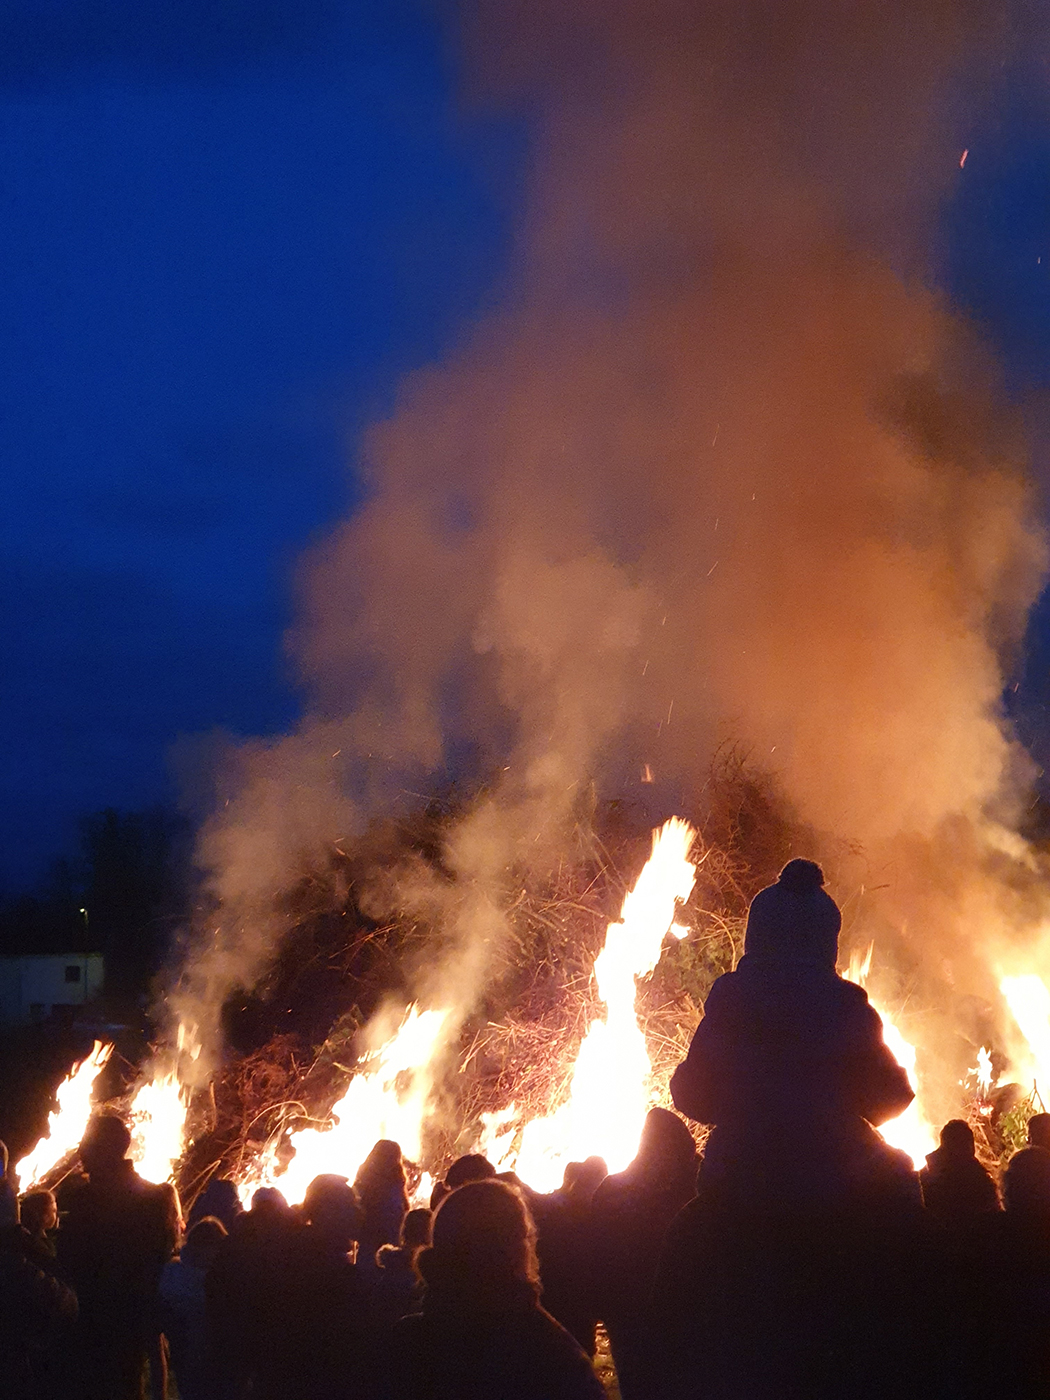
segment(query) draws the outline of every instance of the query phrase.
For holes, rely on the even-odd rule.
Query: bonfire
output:
[[[636,1149],[647,1108],[668,1103],[667,1080],[684,1053],[710,982],[739,957],[748,890],[724,850],[703,839],[689,822],[675,817],[653,832],[649,857],[601,936],[601,882],[590,869],[578,887],[522,902],[523,915],[542,928],[548,962],[562,969],[560,981],[534,957],[527,1006],[532,1015],[510,1014],[462,1027],[444,1005],[385,1004],[363,1029],[355,1015],[338,1024],[319,1051],[305,1060],[296,1037],[285,1035],[225,1066],[208,1089],[209,1114],[195,1113],[193,1089],[201,1049],[194,1026],[180,1025],[174,1047],[160,1054],[132,1092],[112,1106],[124,1113],[133,1132],[132,1156],[140,1173],[151,1181],[173,1180],[188,1199],[218,1170],[234,1177],[246,1202],[259,1186],[277,1186],[291,1202],[300,1201],[311,1178],[329,1170],[352,1176],[378,1138],[394,1138],[414,1167],[409,1176],[418,1201],[453,1155],[475,1149],[543,1193],[559,1187],[567,1162],[599,1154],[614,1172],[627,1165]],[[976,1047],[973,1067],[958,1088],[958,1111],[974,1124],[982,1156],[991,1161],[1018,1144],[1027,1116],[1042,1106],[1037,1084],[1050,1068],[1050,992],[1037,976],[1003,978],[1002,993],[1017,1025],[1016,1071],[1032,1086],[1004,1096],[1005,1072],[995,1073],[990,1047]],[[52,1178],[68,1165],[92,1108],[92,1088],[113,1047],[99,1042],[59,1088],[46,1136],[17,1165],[23,1189]],[[907,1073],[917,1098],[903,1115],[881,1129],[887,1141],[907,1152],[918,1168],[937,1141],[937,1120],[930,1109],[919,1051],[902,1033],[894,1009],[873,997],[889,1048]],[[851,958],[844,975],[868,988],[875,954],[871,944]],[[713,911],[705,905],[718,885],[732,891]],[[538,998],[541,972],[555,992]]]

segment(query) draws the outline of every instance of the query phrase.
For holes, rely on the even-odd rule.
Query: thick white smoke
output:
[[[1000,402],[995,367],[970,330],[925,280],[938,206],[960,176],[959,155],[1013,45],[1042,39],[1011,28],[1004,7],[919,0],[898,3],[534,0],[527,6],[483,5],[461,16],[471,100],[517,104],[534,125],[533,171],[506,308],[472,330],[459,354],[405,383],[396,413],[369,433],[360,462],[368,501],[304,560],[292,647],[304,685],[304,717],[295,734],[235,754],[227,800],[203,831],[201,852],[222,912],[185,980],[180,1005],[212,1033],[223,994],[258,977],[282,932],[273,901],[314,853],[458,767],[500,778],[449,841],[453,886],[406,888],[401,901],[446,899],[456,949],[446,982],[464,1011],[483,982],[501,932],[503,883],[512,862],[545,863],[559,850],[590,787],[629,793],[647,764],[665,808],[691,800],[719,737],[731,732],[775,772],[803,821],[863,850],[868,882],[889,887],[857,917],[870,928],[895,930],[920,964],[982,993],[989,987],[988,941],[1041,917],[1029,866],[997,836],[1026,780],[1026,759],[1004,723],[999,694],[1045,572],[1045,534],[1035,515],[1022,434]]]

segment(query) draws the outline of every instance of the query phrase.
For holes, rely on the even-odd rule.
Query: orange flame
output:
[[[479,1151],[493,1153],[500,1170],[512,1164],[523,1180],[541,1192],[558,1188],[567,1162],[600,1154],[614,1173],[626,1167],[636,1153],[646,1113],[651,1104],[651,1062],[635,1008],[638,980],[654,971],[667,933],[682,937],[688,930],[674,922],[678,908],[690,895],[695,879],[695,865],[688,857],[697,833],[686,821],[674,817],[653,834],[653,851],[632,890],[626,895],[619,920],[609,924],[605,944],[595,961],[594,972],[600,997],[606,1007],[605,1020],[595,1019],[586,1033],[573,1069],[569,1099],[550,1116],[530,1120],[522,1127],[518,1152],[513,1151],[514,1132],[509,1126],[511,1109],[486,1117]]]
[[[1024,1041],[1023,1053],[1018,1057],[1018,1072],[1025,1078],[1031,1080],[1037,1094],[1050,1083],[1050,992],[1037,974],[1004,977],[1000,982],[1000,989]]]
[[[55,1092],[58,1108],[49,1114],[47,1131],[31,1151],[18,1162],[15,1169],[22,1191],[28,1190],[41,1180],[79,1145],[91,1115],[94,1083],[110,1057],[114,1045],[96,1040],[90,1054],[76,1065]]]
[[[153,1078],[137,1090],[129,1110],[129,1126],[132,1136],[130,1155],[140,1176],[154,1184],[173,1180],[175,1168],[186,1147],[186,1122],[191,1091],[181,1078],[179,1060],[184,1055],[194,1062],[202,1052],[194,1029],[179,1025],[177,1040],[177,1057],[173,1066],[166,1069],[155,1068]]]
[[[398,1141],[407,1160],[418,1160],[421,1150],[421,1138],[433,1082],[433,1065],[444,1044],[442,1037],[451,1012],[447,1010],[421,1010],[414,1004],[407,1009],[395,1033],[365,1062],[370,1067],[354,1075],[342,1099],[331,1110],[332,1123],[323,1129],[305,1128],[288,1134],[295,1155],[283,1170],[279,1163],[279,1139],[270,1143],[238,1185],[245,1202],[261,1186],[276,1186],[290,1203],[300,1203],[310,1182],[319,1174],[331,1172],[353,1178],[375,1142],[384,1137]]]
[[[921,1085],[916,1072],[916,1050],[903,1036],[886,1010],[869,995],[870,1003],[882,1020],[884,1041],[898,1063],[906,1072],[910,1085],[916,1096],[904,1112],[880,1127],[879,1132],[888,1144],[907,1153],[917,1169],[924,1165],[926,1155],[937,1147],[939,1139],[937,1131],[927,1115],[922,1104]],[[864,988],[871,967],[873,948],[871,943],[862,958],[853,956],[846,975],[849,980]]]

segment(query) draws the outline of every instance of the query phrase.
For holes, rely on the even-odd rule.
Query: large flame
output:
[[[367,1068],[355,1075],[342,1099],[331,1110],[332,1125],[322,1129],[306,1128],[288,1134],[294,1155],[285,1169],[279,1163],[280,1141],[272,1142],[238,1185],[245,1201],[259,1186],[276,1186],[290,1203],[300,1203],[310,1182],[321,1173],[337,1173],[352,1179],[374,1144],[384,1137],[398,1142],[406,1159],[417,1161],[421,1154],[422,1133],[433,1083],[433,1064],[443,1045],[442,1036],[450,1014],[448,1010],[421,1010],[415,1004],[409,1007],[396,1031],[366,1062]]]
[[[41,1180],[79,1145],[91,1115],[93,1090],[96,1079],[110,1057],[114,1045],[96,1040],[90,1054],[76,1065],[56,1091],[57,1108],[49,1114],[47,1131],[31,1151],[18,1162],[15,1169],[22,1191],[28,1190]]]
[[[1036,1093],[1042,1097],[1050,1083],[1050,991],[1036,973],[1001,978],[1000,989],[1025,1043],[1023,1053],[1018,1059],[1016,1071],[1026,1079],[1031,1080]]]
[[[917,1170],[924,1165],[926,1156],[938,1146],[938,1131],[925,1111],[922,1100],[921,1084],[916,1071],[916,1050],[904,1037],[886,1009],[877,1003],[869,992],[869,1001],[882,1020],[884,1041],[899,1065],[905,1070],[915,1098],[904,1112],[880,1127],[879,1132],[886,1142],[908,1154]],[[846,977],[861,987],[865,986],[871,967],[873,945],[869,945],[864,957],[852,957]]]
[[[132,1136],[130,1155],[140,1176],[154,1184],[173,1180],[176,1166],[186,1147],[186,1122],[191,1091],[179,1073],[183,1056],[194,1062],[200,1056],[201,1048],[193,1028],[181,1024],[178,1029],[176,1058],[165,1068],[161,1062],[155,1067],[152,1078],[137,1090],[129,1111],[129,1126]]]
[[[637,980],[651,973],[659,960],[665,935],[670,931],[680,937],[687,931],[674,923],[678,906],[688,898],[695,880],[695,866],[688,857],[697,833],[686,821],[674,817],[653,834],[653,851],[632,890],[626,895],[619,920],[609,924],[604,947],[596,959],[594,971],[600,998],[606,1006],[605,1018],[593,1021],[585,1036],[572,1072],[569,1098],[555,1113],[525,1123],[517,1153],[513,1152],[512,1108],[487,1118],[479,1150],[491,1152],[501,1167],[512,1165],[522,1179],[536,1190],[551,1191],[561,1184],[566,1163],[599,1154],[614,1173],[627,1166],[636,1153],[646,1113],[651,1104],[651,1067],[644,1035],[636,1017]]]

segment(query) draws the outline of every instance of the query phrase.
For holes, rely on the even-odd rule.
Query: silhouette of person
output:
[[[268,1280],[270,1295],[265,1313],[268,1334],[260,1348],[260,1360],[251,1394],[263,1400],[321,1400],[366,1389],[369,1383],[368,1322],[368,1291],[351,1253],[361,1231],[364,1216],[355,1190],[345,1177],[325,1173],[312,1181],[303,1200],[302,1215],[307,1224],[286,1237]]]
[[[209,1216],[219,1220],[228,1234],[232,1228],[235,1220],[243,1211],[236,1185],[233,1181],[222,1177],[213,1177],[193,1203],[186,1222],[187,1232],[199,1221]]]
[[[1027,1141],[1029,1146],[1036,1146],[1050,1151],[1050,1113],[1041,1112],[1033,1115],[1029,1120],[1027,1127]]]
[[[0,1394],[7,1400],[37,1400],[56,1394],[56,1356],[77,1316],[77,1299],[72,1290],[49,1269],[40,1267],[26,1252],[27,1234],[19,1224],[17,1203],[12,1191],[0,1198]]]
[[[53,1192],[45,1189],[38,1189],[27,1194],[20,1200],[20,1221],[26,1236],[25,1253],[44,1269],[52,1269],[56,1254],[54,1231],[58,1229],[59,1217],[56,1200]]]
[[[651,1295],[668,1228],[681,1209],[694,1197],[699,1155],[689,1128],[672,1111],[655,1107],[647,1115],[636,1156],[624,1172],[606,1177],[594,1191],[592,1205],[593,1227],[594,1306],[607,1331],[623,1400],[654,1396],[661,1365],[651,1309]]]
[[[589,1356],[595,1355],[598,1316],[594,1296],[595,1262],[595,1223],[593,1201],[595,1191],[608,1174],[606,1163],[600,1157],[591,1157],[582,1162],[571,1162],[566,1165],[562,1187],[550,1196],[540,1198],[533,1212],[537,1228],[537,1251],[542,1289],[541,1302],[544,1308],[573,1335]]]
[[[796,859],[786,864],[777,882],[754,897],[748,915],[744,954],[737,969],[715,981],[686,1059],[670,1080],[672,1100],[684,1115],[711,1126],[701,1175],[704,1189],[735,1193],[751,1202],[821,1204],[891,1182],[900,1172],[899,1161],[872,1129],[902,1113],[914,1096],[906,1075],[884,1042],[881,1020],[863,989],[835,974],[841,913],[823,887],[823,873],[816,863]]]
[[[259,1188],[252,1197],[251,1209],[236,1216],[226,1239],[221,1242],[205,1280],[207,1339],[212,1350],[211,1363],[217,1400],[245,1396],[262,1361],[275,1327],[279,1324],[276,1280],[292,1237],[301,1229],[301,1220],[290,1208],[281,1192],[273,1188]]]
[[[431,1244],[432,1214],[428,1209],[414,1209],[407,1213],[402,1224],[400,1245],[383,1245],[377,1253],[376,1261],[379,1272],[375,1282],[373,1297],[373,1313],[379,1323],[394,1323],[402,1317],[419,1310],[423,1295],[423,1285],[416,1266],[420,1251]]]
[[[985,1167],[976,1159],[974,1134],[967,1122],[957,1119],[948,1121],[941,1130],[939,1147],[927,1155],[926,1164],[919,1173],[924,1205],[937,1224],[953,1230],[964,1229],[980,1222],[982,1218],[999,1210],[999,1199],[995,1182]]]
[[[180,1400],[215,1400],[215,1384],[210,1367],[212,1352],[207,1334],[205,1279],[228,1232],[216,1217],[202,1217],[188,1232],[178,1258],[165,1265],[159,1282],[160,1312],[163,1330],[168,1342]]]
[[[399,1242],[402,1223],[409,1209],[406,1179],[400,1146],[395,1141],[381,1140],[375,1144],[358,1171],[354,1184],[364,1215],[359,1237],[358,1262],[366,1272],[374,1271],[377,1252],[382,1245],[395,1245]]]
[[[795,1394],[818,1397],[923,1393],[921,1255],[921,1196],[910,1158],[890,1148],[873,1129],[902,1112],[914,1097],[906,1075],[885,1044],[881,1021],[862,989],[835,974],[840,911],[823,888],[823,871],[812,861],[794,860],[751,902],[741,965],[715,982],[687,1056],[671,1080],[672,1099],[683,1113],[711,1127],[698,1180],[699,1195],[673,1223],[656,1283],[656,1317],[666,1324],[667,1395],[700,1394],[695,1359],[704,1356],[703,1394],[759,1400]]]
[[[57,1237],[58,1263],[76,1290],[80,1306],[74,1347],[78,1390],[84,1400],[141,1400],[145,1360],[155,1334],[157,1287],[161,1271],[175,1249],[178,1222],[177,1199],[171,1186],[153,1186],[138,1176],[127,1156],[131,1137],[121,1118],[104,1114],[90,1120],[78,1152],[87,1177],[72,1186],[66,1198],[66,1215]]]
[[[384,1372],[384,1396],[391,1400],[530,1400],[601,1400],[605,1392],[585,1354],[571,1336],[540,1307],[534,1226],[524,1201],[515,1189],[493,1179],[465,1183],[445,1198],[435,1214],[432,1246],[419,1255],[419,1267],[427,1286],[421,1315],[404,1318],[395,1326]]]
[[[1050,1373],[1050,1151],[1033,1145],[1016,1152],[1007,1165],[1002,1182],[1004,1212],[997,1218],[998,1238],[989,1283],[987,1304],[982,1323],[993,1339],[988,1375],[1000,1393],[1024,1400],[1047,1396]]]

